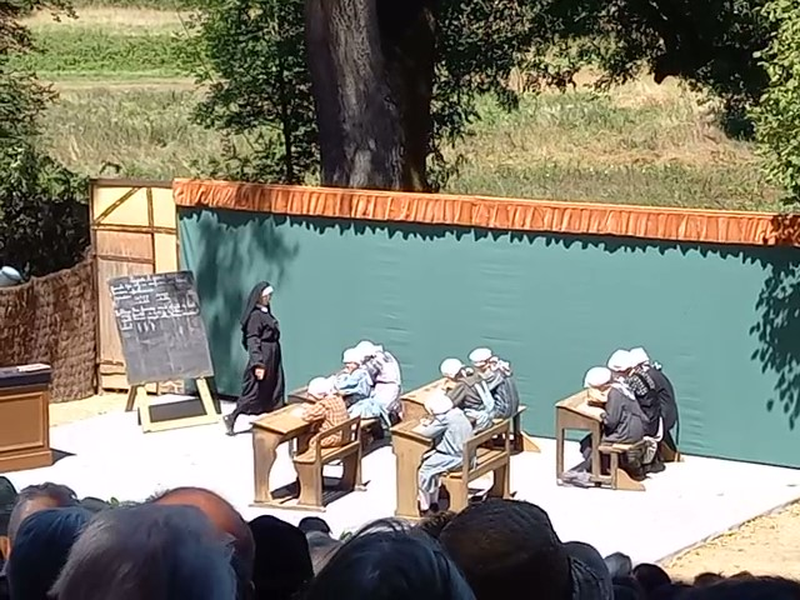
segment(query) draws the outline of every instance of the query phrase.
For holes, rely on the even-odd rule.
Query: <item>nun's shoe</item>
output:
[[[234,435],[234,430],[235,418],[231,415],[227,415],[223,417],[223,421],[226,429],[226,433],[229,437]]]

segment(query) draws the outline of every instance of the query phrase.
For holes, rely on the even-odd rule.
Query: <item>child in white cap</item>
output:
[[[355,348],[348,348],[343,353],[343,368],[335,379],[335,387],[338,393],[344,400],[351,418],[359,416],[363,419],[379,419],[383,428],[387,429],[391,426],[387,411],[373,398],[373,386],[367,370],[363,366],[363,354]]]
[[[494,400],[480,374],[467,367],[458,358],[447,358],[440,364],[440,371],[445,380],[444,389],[455,406],[462,409],[467,417],[473,424],[477,433],[491,426],[494,415]]]
[[[439,511],[437,503],[440,485],[440,476],[461,466],[463,462],[463,453],[466,442],[473,434],[473,427],[463,411],[455,407],[447,393],[442,390],[436,390],[429,395],[424,402],[426,410],[430,416],[424,419],[414,431],[433,440],[433,448],[424,455],[418,472],[419,495],[418,496],[420,508],[422,513]]]
[[[401,412],[402,405],[400,399],[402,384],[400,366],[396,358],[382,347],[364,339],[356,345],[356,349],[362,353],[362,364],[370,376],[373,386],[373,397],[388,413],[399,421],[402,417]]]
[[[519,394],[510,364],[496,357],[489,348],[475,348],[469,355],[469,359],[475,371],[481,375],[488,389],[494,400],[494,418],[510,418],[517,412],[520,402]]]
[[[613,372],[608,367],[593,367],[586,372],[584,379],[584,388],[594,392],[594,400],[604,399],[604,412],[602,416],[601,438],[600,443],[607,444],[621,443],[626,444],[638,443],[643,439],[645,417],[634,396],[627,387],[615,380]],[[591,435],[581,440],[581,450],[584,460],[581,464],[561,476],[564,483],[585,487],[593,485],[590,477],[591,467]]]

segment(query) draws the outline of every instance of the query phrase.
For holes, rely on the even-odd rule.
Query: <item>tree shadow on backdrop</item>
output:
[[[514,244],[532,245],[538,241],[567,248],[577,245],[582,249],[597,248],[609,253],[644,253],[654,249],[662,255],[675,250],[685,256],[694,251],[704,257],[737,258],[742,264],[759,263],[766,277],[755,306],[757,321],[748,331],[758,345],[749,358],[760,363],[762,374],[775,373],[774,396],[767,399],[765,408],[770,412],[780,409],[787,418],[790,429],[794,429],[800,414],[800,268],[800,249],[793,246],[800,237],[800,216],[787,215],[776,217],[773,223],[778,245],[787,247],[690,243],[597,235],[583,236],[503,231],[454,226],[372,221],[351,221],[321,217],[291,217],[235,211],[211,211],[203,217],[201,210],[186,210],[183,217],[194,219],[198,224],[203,246],[196,272],[200,299],[221,295],[226,314],[216,311],[207,322],[210,341],[228,349],[232,335],[238,336],[237,322],[244,296],[255,281],[265,277],[280,287],[288,275],[288,268],[298,255],[298,245],[287,243],[283,229],[301,227],[322,235],[334,230],[339,235],[353,233],[358,236],[380,232],[388,238],[434,240],[453,235],[458,240],[475,241],[487,238],[497,241],[508,239]],[[245,247],[233,243],[230,236],[219,236],[220,228],[238,229],[252,219],[264,220],[258,232],[265,232]],[[269,273],[252,273],[253,282],[240,282],[236,276],[251,254],[268,257]],[[238,355],[218,352],[214,357],[216,370],[221,373],[240,372]]]
[[[751,328],[751,334],[757,338],[760,346],[751,357],[761,362],[763,373],[772,372],[777,376],[774,397],[767,400],[767,409],[771,412],[779,408],[786,415],[790,429],[795,430],[800,411],[800,251],[795,246],[800,238],[800,215],[777,215],[772,221],[777,244],[789,247],[771,249],[766,263],[769,270],[756,305],[761,320]]]
[[[181,210],[181,218],[193,221],[199,229],[196,238],[201,245],[195,252],[193,264],[200,299],[214,306],[214,310],[204,310],[206,326],[216,375],[223,375],[223,381],[213,381],[214,393],[225,397],[238,393],[239,382],[226,380],[225,375],[238,376],[244,368],[240,353],[230,352],[232,337],[236,347],[240,346],[239,318],[246,298],[252,286],[261,280],[268,280],[279,290],[288,277],[289,267],[300,251],[298,245],[288,243],[282,227],[287,218],[273,215],[220,210],[208,211],[194,210]],[[259,220],[258,234],[247,237],[249,243],[241,244],[242,238],[235,234],[253,219]],[[268,266],[266,272],[258,271],[249,266],[266,258]],[[234,235],[220,235],[220,230],[234,233]],[[219,394],[221,387],[226,393]]]

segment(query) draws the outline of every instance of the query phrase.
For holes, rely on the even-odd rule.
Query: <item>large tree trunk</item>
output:
[[[425,0],[307,0],[307,40],[309,64],[315,101],[321,148],[322,184],[330,186],[419,191],[427,188],[425,167],[431,132],[430,106],[433,81],[434,47],[434,25],[431,11]]]

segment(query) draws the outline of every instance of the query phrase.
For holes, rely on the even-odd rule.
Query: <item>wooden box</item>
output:
[[[51,368],[46,365],[29,365],[20,367],[0,368],[0,473],[50,466],[54,462],[49,444],[49,405],[52,376]]]

